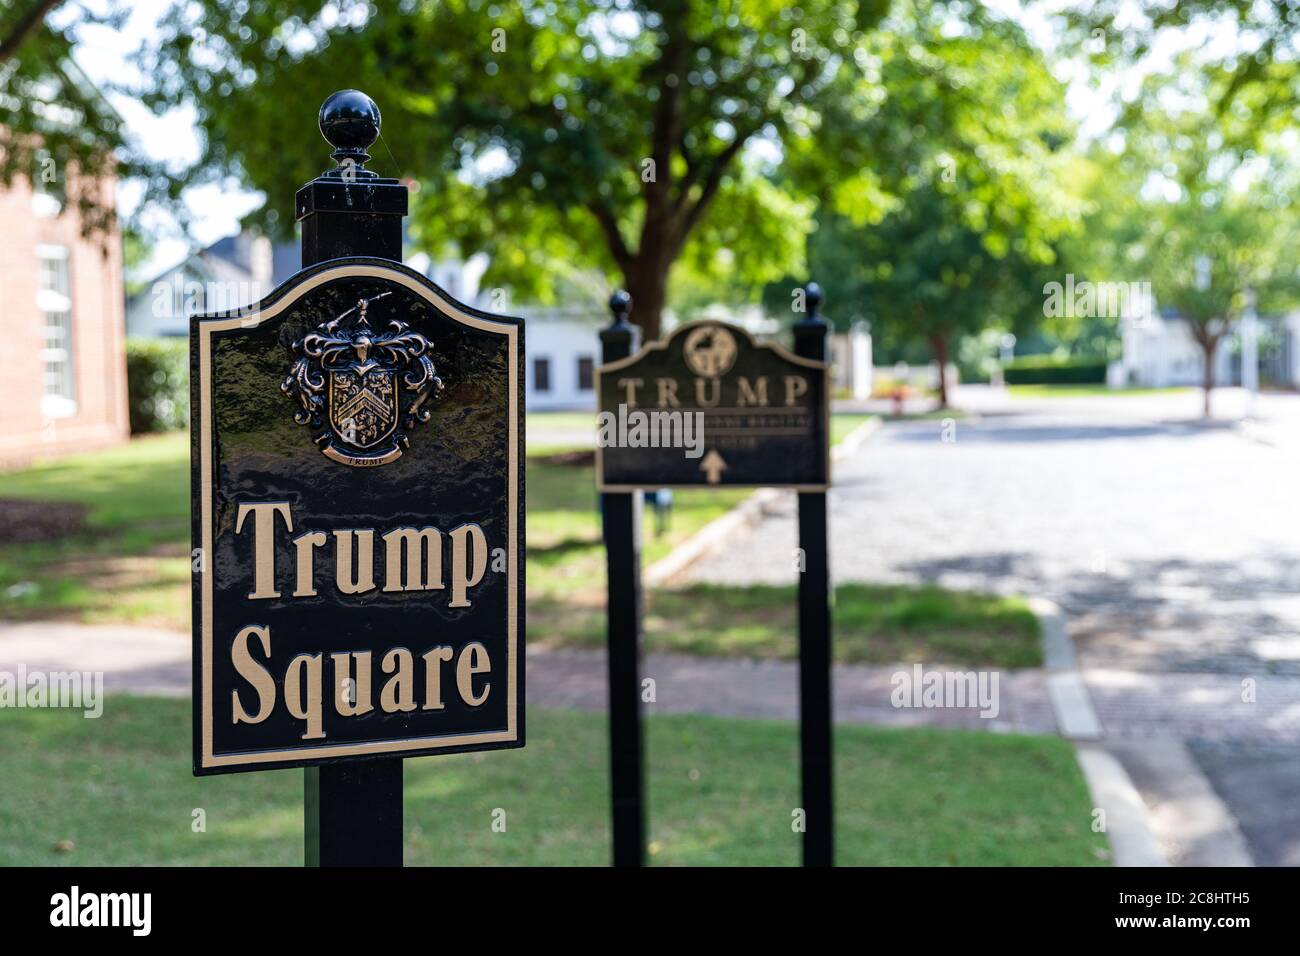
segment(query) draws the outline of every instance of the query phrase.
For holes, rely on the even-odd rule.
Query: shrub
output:
[[[126,344],[130,430],[134,434],[168,431],[187,427],[189,415],[189,361],[188,342],[184,339],[167,339],[151,340],[129,339]]]
[[[1014,359],[1005,366],[1005,382],[1010,385],[1049,384],[1102,384],[1106,382],[1107,361],[1102,357],[1060,357],[1052,355],[1031,355]]]

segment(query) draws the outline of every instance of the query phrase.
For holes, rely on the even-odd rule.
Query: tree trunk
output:
[[[1214,358],[1218,342],[1217,337],[1209,337],[1199,340],[1203,353],[1204,366],[1203,371],[1203,385],[1204,397],[1203,416],[1207,419],[1211,418],[1211,395],[1214,384]]]
[[[626,290],[631,296],[632,302],[630,319],[641,328],[643,343],[660,338],[662,312],[665,307],[669,266],[645,257],[638,257],[624,275]]]
[[[939,408],[944,409],[949,408],[949,398],[947,390],[946,369],[948,362],[948,338],[946,333],[937,333],[930,336],[930,343],[933,355],[938,365],[939,395]]]
[[[9,34],[0,40],[0,65],[16,56],[23,44],[42,26],[45,16],[63,0],[39,0],[16,23]]]

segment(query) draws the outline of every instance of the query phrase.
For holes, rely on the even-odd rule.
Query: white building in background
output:
[[[520,310],[525,319],[526,407],[529,411],[595,410],[597,400],[594,390],[594,372],[600,357],[599,330],[609,322],[608,314],[598,310],[570,310],[532,307]]]
[[[296,240],[278,244],[249,231],[222,239],[145,282],[136,293],[128,297],[126,315],[127,335],[134,338],[188,337],[190,313],[233,310],[257,302],[300,270],[300,246]],[[415,253],[405,264],[421,273],[458,300],[482,308],[490,308],[487,295],[480,295],[480,283],[488,262],[486,255],[477,255],[464,262],[458,259],[434,260],[424,253]]]
[[[127,335],[134,338],[188,337],[189,315],[194,312],[213,312],[231,310],[256,302],[298,271],[301,258],[297,242],[273,245],[268,238],[245,232],[218,241],[144,283],[135,294],[128,296],[126,312]]]
[[[834,333],[831,338],[832,382],[836,395],[846,394],[857,401],[870,398],[873,384],[873,365],[872,338],[865,322],[856,322],[848,333]]]
[[[495,310],[490,290],[481,290],[481,282],[490,260],[485,254],[478,253],[463,261],[455,258],[435,260],[423,252],[411,255],[406,261],[406,265],[422,274],[458,301],[489,311]]]
[[[406,262],[456,299],[489,312],[522,315],[525,319],[526,403],[528,410],[587,410],[595,408],[594,373],[600,358],[599,330],[609,322],[609,313],[601,307],[558,308],[515,305],[481,285],[489,260],[480,254],[463,261],[456,259],[434,260],[425,253],[414,253]],[[145,338],[187,337],[190,312],[237,309],[263,298],[301,268],[298,242],[275,245],[255,234],[242,233],[217,242],[147,282],[127,302],[128,336]],[[864,327],[832,338],[835,384],[859,398],[871,394],[871,341]],[[759,339],[770,339],[791,347],[787,329],[757,306],[734,308],[715,304],[700,311],[691,320],[713,320],[739,325]],[[672,313],[665,314],[665,336],[681,323]]]
[[[1203,352],[1193,337],[1188,322],[1183,317],[1151,315],[1122,319],[1123,358],[1111,368],[1111,384],[1117,387],[1127,385],[1143,387],[1201,386],[1204,378]],[[1300,311],[1285,316],[1261,317],[1259,321],[1261,344],[1259,351],[1260,379],[1266,385],[1300,388]],[[1241,382],[1239,330],[1235,327],[1222,339],[1215,353],[1214,381],[1216,385],[1235,385]]]

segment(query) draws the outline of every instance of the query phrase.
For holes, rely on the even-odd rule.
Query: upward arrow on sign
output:
[[[708,484],[717,484],[721,476],[721,472],[727,468],[727,464],[720,454],[715,449],[709,451],[703,459],[699,468],[706,473]]]

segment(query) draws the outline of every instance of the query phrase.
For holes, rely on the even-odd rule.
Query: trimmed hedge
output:
[[[1051,355],[1031,355],[1014,359],[1005,366],[1004,373],[1005,382],[1012,385],[1071,384],[1102,384],[1106,383],[1107,361],[1099,357],[1059,357]]]
[[[134,434],[170,431],[187,427],[189,419],[189,352],[187,339],[128,339],[126,346],[130,430]]]

